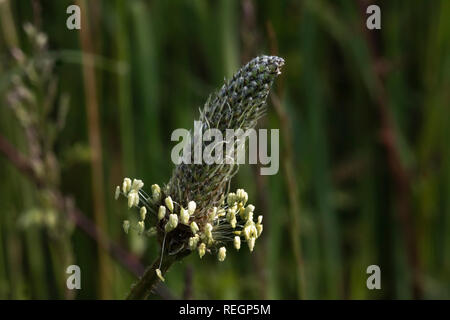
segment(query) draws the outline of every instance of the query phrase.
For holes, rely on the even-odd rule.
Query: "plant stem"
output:
[[[129,300],[142,300],[146,299],[151,292],[156,283],[160,280],[155,272],[159,268],[161,271],[162,275],[164,275],[170,267],[176,260],[175,256],[166,255],[164,259],[161,262],[161,256],[158,256],[150,267],[147,268],[143,275],[138,281],[131,289],[126,299]]]

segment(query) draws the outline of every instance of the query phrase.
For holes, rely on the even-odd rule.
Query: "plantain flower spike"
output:
[[[227,163],[199,164],[191,164],[183,162],[175,166],[171,179],[162,187],[152,184],[150,196],[143,190],[144,184],[143,180],[124,178],[121,188],[115,189],[115,199],[122,194],[128,198],[128,207],[140,209],[140,219],[137,227],[138,233],[146,235],[155,234],[161,249],[161,262],[168,254],[178,260],[195,251],[201,259],[206,253],[217,252],[218,261],[224,261],[226,257],[226,244],[232,245],[236,250],[240,250],[242,241],[246,242],[251,253],[254,249],[256,241],[263,231],[262,215],[254,222],[255,206],[249,203],[249,194],[241,188],[229,193],[230,181],[238,171],[237,152],[231,153],[227,151]],[[199,120],[203,129],[216,128],[226,137],[226,129],[244,130],[255,128],[258,120],[266,111],[266,101],[273,81],[280,74],[284,59],[274,56],[261,56],[253,59],[234,74],[232,78],[224,83],[218,91],[209,96],[200,113]],[[147,232],[143,232],[145,228],[144,220],[148,217],[148,223],[154,223]],[[124,231],[128,232],[131,223],[127,220],[123,224]],[[157,277],[164,281],[162,272],[159,268],[155,270]],[[202,141],[201,148],[209,147],[208,142]],[[236,146],[239,141],[232,141]]]

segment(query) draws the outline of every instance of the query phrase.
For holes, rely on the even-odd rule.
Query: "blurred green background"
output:
[[[122,232],[122,220],[130,216],[125,201],[114,201],[114,189],[126,175],[143,179],[147,186],[168,182],[172,171],[170,134],[175,128],[191,128],[207,96],[251,58],[261,54],[279,55],[286,60],[281,77],[277,79],[270,96],[267,116],[258,123],[261,128],[281,128],[280,172],[273,176],[260,176],[257,166],[243,165],[231,186],[245,188],[260,214],[264,214],[264,231],[253,252],[229,250],[224,264],[208,254],[201,261],[195,253],[173,267],[151,298],[226,299],[377,299],[450,298],[450,1],[365,1],[173,0],[79,0],[1,0],[0,5],[0,283],[0,299],[123,299],[137,275],[157,256],[156,240]],[[66,291],[66,266],[77,263],[81,269],[82,290]],[[366,29],[366,5],[377,3],[381,8],[381,30]],[[72,4],[80,5],[82,30],[66,29],[67,7]],[[368,290],[366,268],[374,264],[380,266],[382,290]]]

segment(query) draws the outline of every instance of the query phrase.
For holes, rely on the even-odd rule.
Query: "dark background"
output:
[[[258,123],[261,128],[280,129],[280,172],[276,175],[263,177],[256,166],[242,166],[231,188],[245,188],[258,213],[264,215],[264,231],[253,252],[229,250],[224,264],[208,254],[201,260],[194,254],[172,268],[166,276],[165,287],[159,287],[151,298],[236,299],[375,299],[450,298],[450,1],[396,1],[310,0],[297,1],[239,0],[152,0],[81,0],[82,30],[66,29],[67,7],[74,1],[4,0],[0,2],[0,222],[0,299],[41,299],[52,298],[123,299],[138,273],[158,255],[156,240],[122,232],[122,221],[130,217],[125,200],[114,201],[114,189],[125,176],[143,178],[147,188],[154,183],[165,184],[172,173],[170,133],[177,128],[191,128],[207,96],[251,58],[261,54],[279,55],[286,60],[282,75],[277,79],[268,102],[268,115]],[[82,290],[66,291],[66,266],[76,263],[81,268]],[[381,30],[370,31],[366,27],[366,8],[371,3],[381,7]],[[368,290],[366,268],[373,263],[381,267],[382,290]],[[38,49],[40,36],[23,30],[27,21],[47,36],[49,45]],[[54,66],[34,75],[30,65],[45,58],[54,60]],[[13,98],[26,88],[34,98],[27,104]],[[28,61],[18,64],[19,48]],[[26,84],[16,82],[18,77],[30,77]],[[68,105],[65,126],[60,120]]]

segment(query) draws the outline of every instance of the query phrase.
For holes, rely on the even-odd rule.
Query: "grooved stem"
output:
[[[160,265],[161,256],[158,256],[152,264],[152,265],[147,268],[143,275],[133,287],[126,298],[128,300],[143,300],[147,298],[151,292],[156,283],[160,280],[155,272],[159,268],[163,276],[174,262],[176,261],[176,257],[174,256],[165,255],[165,257],[162,261],[161,266]]]

